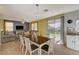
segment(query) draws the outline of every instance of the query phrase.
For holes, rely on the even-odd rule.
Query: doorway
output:
[[[61,19],[60,18],[58,19],[52,20],[48,20],[48,34],[49,36],[54,38],[54,42],[57,44],[62,44],[61,33]]]

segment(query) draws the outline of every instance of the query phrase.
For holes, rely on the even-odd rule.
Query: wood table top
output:
[[[27,36],[24,37],[30,38],[30,40],[40,45],[49,40],[51,40],[47,37],[41,36],[38,36],[38,41],[33,40],[35,41],[33,41],[31,37],[31,35]]]
[[[41,44],[51,39],[49,39],[49,38],[41,36],[38,36],[38,41],[36,42],[35,40],[34,42],[40,45]]]

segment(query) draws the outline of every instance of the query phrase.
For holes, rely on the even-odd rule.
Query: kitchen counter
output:
[[[67,33],[67,35],[79,35],[79,32],[74,32],[72,33]]]

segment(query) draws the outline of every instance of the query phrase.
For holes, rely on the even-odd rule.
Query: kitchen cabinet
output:
[[[74,49],[74,41],[75,37],[73,36],[67,36],[67,47],[73,49]]]
[[[74,36],[77,38],[74,40],[75,45],[74,49],[75,47],[75,50],[79,51],[79,36]]]
[[[77,35],[67,35],[67,41],[66,39],[67,45],[67,47],[74,50],[79,51],[79,36]]]

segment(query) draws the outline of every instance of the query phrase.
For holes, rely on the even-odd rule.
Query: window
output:
[[[13,31],[13,22],[5,22],[5,30],[8,31]]]
[[[34,24],[32,22],[32,30],[34,30]]]
[[[35,28],[33,29],[37,30],[37,23],[35,23]]]
[[[37,21],[36,23],[32,23],[32,30],[38,30],[37,27]]]

